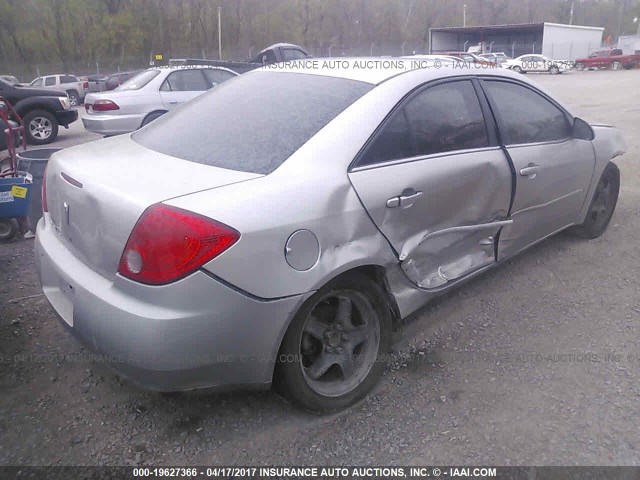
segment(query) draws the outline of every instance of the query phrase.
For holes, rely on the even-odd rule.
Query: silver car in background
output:
[[[152,68],[140,73],[113,90],[104,92],[87,94],[85,101],[86,114],[82,119],[84,127],[89,131],[108,136],[132,132],[158,118],[168,111],[194,98],[217,85],[238,75],[237,73],[224,68],[207,66],[181,66]]]
[[[36,262],[45,295],[68,329],[89,348],[103,355],[117,371],[143,386],[158,390],[186,390],[206,387],[229,388],[240,385],[267,388],[273,382],[286,397],[306,409],[321,411],[346,408],[369,393],[383,373],[394,325],[433,298],[566,228],[580,237],[595,238],[605,231],[616,205],[621,175],[612,160],[626,149],[620,133],[613,127],[587,124],[525,78],[505,69],[406,68],[412,63],[395,59],[341,59],[339,66],[302,69],[278,65],[242,74],[134,133],[70,148],[51,156],[43,190],[44,215],[37,228]]]

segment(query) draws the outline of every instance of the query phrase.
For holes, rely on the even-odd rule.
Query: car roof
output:
[[[254,72],[297,73],[349,79],[377,85],[393,77],[417,70],[424,70],[425,81],[453,76],[466,75],[492,75],[520,79],[522,76],[507,69],[499,68],[452,68],[447,65],[431,68],[424,68],[424,59],[418,59],[414,62],[407,58],[354,57],[356,58],[314,58],[297,60],[268,65],[244,74],[248,75]]]

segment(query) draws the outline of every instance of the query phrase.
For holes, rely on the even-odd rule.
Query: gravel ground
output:
[[[619,161],[623,182],[618,208],[606,234],[595,241],[582,241],[560,234],[421,310],[403,330],[396,346],[396,357],[376,391],[362,403],[341,414],[319,417],[297,411],[274,393],[186,394],[167,396],[145,392],[123,382],[101,364],[82,360],[83,350],[58,323],[39,288],[34,266],[31,239],[0,246],[0,464],[38,465],[235,464],[408,464],[585,465],[640,464],[640,431],[636,426],[640,411],[640,302],[637,273],[640,267],[640,169],[636,163],[640,155],[640,71],[570,73],[559,76],[536,75],[535,79],[587,120],[611,123],[623,129],[629,146],[628,154]],[[68,144],[92,139],[75,128],[60,138]]]

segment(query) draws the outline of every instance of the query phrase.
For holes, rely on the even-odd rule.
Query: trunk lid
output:
[[[261,177],[262,175],[218,168],[187,161],[150,150],[136,143],[128,135],[101,140],[63,150],[53,155],[47,171],[47,201],[51,221],[61,240],[76,257],[107,278],[113,278],[116,274],[120,257],[133,227],[144,210],[152,204],[200,191]]]

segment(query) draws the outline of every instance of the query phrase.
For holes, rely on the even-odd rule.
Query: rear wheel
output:
[[[549,68],[549,72],[551,75],[555,75],[560,73],[559,67],[555,65],[554,65]]]
[[[568,231],[574,235],[583,238],[593,239],[598,237],[604,233],[613,215],[617,202],[620,184],[620,173],[616,164],[610,161],[603,172],[595,191],[585,219],[582,224],[570,228]]]
[[[141,125],[141,128],[147,125],[158,118],[162,116],[165,112],[155,112],[148,115],[146,116]]]
[[[622,64],[618,61],[614,61],[612,65],[612,69],[615,70],[620,70],[622,68]]]
[[[384,370],[384,357],[390,350],[392,327],[391,314],[383,291],[373,280],[361,275],[350,275],[335,280],[318,291],[303,305],[294,318],[282,342],[276,370],[275,384],[279,391],[296,405],[315,412],[330,411],[348,407],[364,397],[374,388]]]
[[[58,134],[58,130],[59,126],[57,121],[51,113],[43,110],[35,110],[26,114],[23,118],[27,140],[30,144],[37,145],[42,145],[50,143],[54,141]]]
[[[19,224],[17,220],[13,218],[2,218],[0,221],[0,242],[5,243],[11,241],[18,232],[19,230]]]

